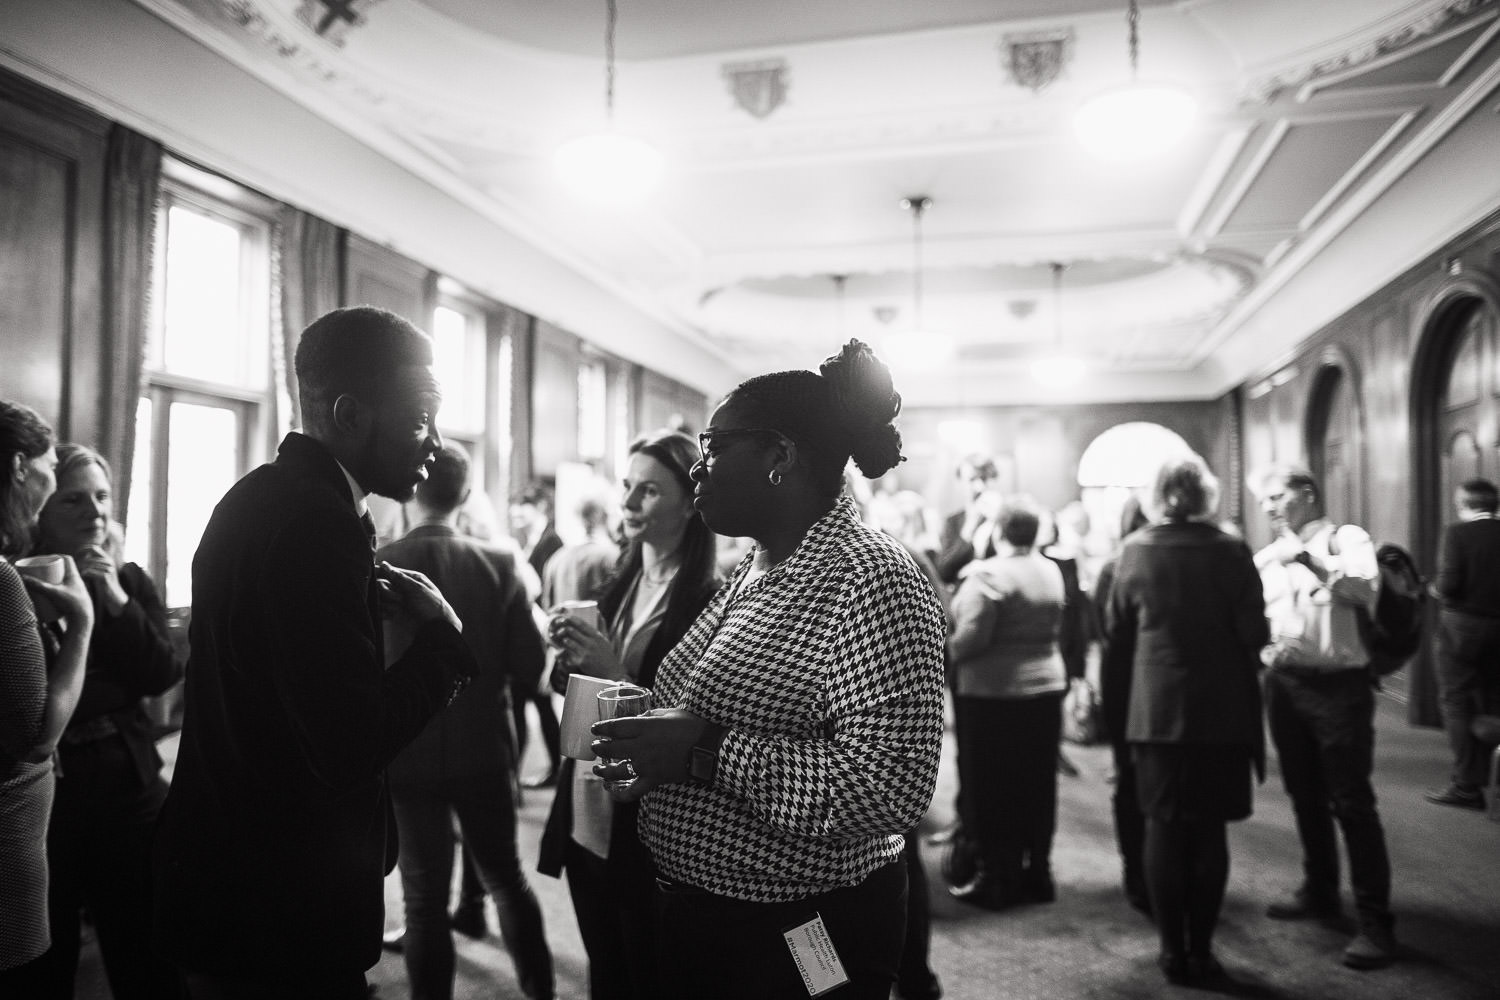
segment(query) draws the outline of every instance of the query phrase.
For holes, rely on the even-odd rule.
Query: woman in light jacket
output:
[[[969,883],[949,890],[957,900],[989,909],[1001,909],[1021,903],[1046,903],[1056,899],[1049,857],[1056,823],[1057,761],[1065,672],[1058,642],[1066,596],[1061,569],[1034,548],[1040,521],[1038,513],[1022,501],[1007,501],[997,521],[994,556],[971,565],[952,603],[953,630],[947,645],[953,675],[959,775],[963,790],[964,828],[973,831],[979,845],[979,872]]]
[[[1217,482],[1199,457],[1189,456],[1167,462],[1159,472],[1147,507],[1154,523],[1124,542],[1106,612],[1106,655],[1128,661],[1132,677],[1125,734],[1136,766],[1138,798],[1146,820],[1144,859],[1146,882],[1161,941],[1160,965],[1168,981],[1181,984],[1204,983],[1224,976],[1211,945],[1230,870],[1225,823],[1251,815],[1251,770],[1263,771],[1263,741],[1258,677],[1260,648],[1269,641],[1260,579],[1244,541],[1217,528],[1210,520],[1217,505]]]

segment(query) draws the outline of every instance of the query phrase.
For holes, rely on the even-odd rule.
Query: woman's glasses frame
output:
[[[716,450],[721,450],[735,439],[760,435],[773,435],[780,439],[787,440],[786,435],[774,428],[729,428],[725,429],[710,429],[700,432],[697,436],[701,459],[706,465],[713,460]]]

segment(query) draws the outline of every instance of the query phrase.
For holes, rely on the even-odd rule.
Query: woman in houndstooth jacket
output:
[[[903,941],[906,885],[902,835],[924,814],[934,789],[941,738],[943,613],[926,578],[897,542],[862,524],[840,486],[850,457],[867,477],[881,476],[900,460],[900,438],[892,423],[901,405],[885,367],[863,344],[853,341],[820,371],[782,372],[749,379],[725,398],[700,436],[701,460],[692,468],[696,507],[714,532],[755,539],[755,547],[658,670],[654,712],[597,725],[596,753],[626,762],[599,766],[604,778],[633,781],[620,795],[642,799],[640,831],[657,864],[660,962],[670,997],[802,998],[847,980],[842,996],[885,1000],[894,982]]]

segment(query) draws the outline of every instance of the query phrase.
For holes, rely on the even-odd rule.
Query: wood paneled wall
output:
[[[0,72],[0,360],[0,397],[30,405],[52,423],[61,440],[98,441],[102,416],[103,298],[104,163],[110,122],[76,104],[17,78]]]
[[[1500,317],[1500,214],[1479,221],[1464,235],[1418,262],[1391,284],[1312,335],[1289,361],[1246,382],[1243,388],[1245,465],[1249,471],[1275,461],[1309,467],[1318,457],[1318,433],[1326,422],[1323,397],[1334,371],[1347,413],[1334,413],[1330,429],[1343,437],[1342,469],[1333,474],[1348,478],[1347,499],[1331,498],[1331,513],[1365,525],[1376,540],[1396,542],[1410,549],[1425,574],[1435,573],[1441,528],[1454,517],[1444,490],[1439,430],[1457,338],[1475,308]],[[1391,682],[1407,696],[1409,719],[1426,725],[1439,723],[1430,651]],[[1247,527],[1252,546],[1266,543],[1270,533],[1264,518],[1249,517]],[[1493,433],[1480,442],[1492,463],[1500,452],[1500,440]],[[1254,498],[1246,491],[1242,500],[1254,510]],[[1485,356],[1495,357],[1492,343]]]

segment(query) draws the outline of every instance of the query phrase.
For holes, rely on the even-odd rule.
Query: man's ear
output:
[[[333,428],[343,434],[357,435],[365,419],[366,411],[363,405],[356,397],[346,393],[338,396],[333,403],[331,417]]]

